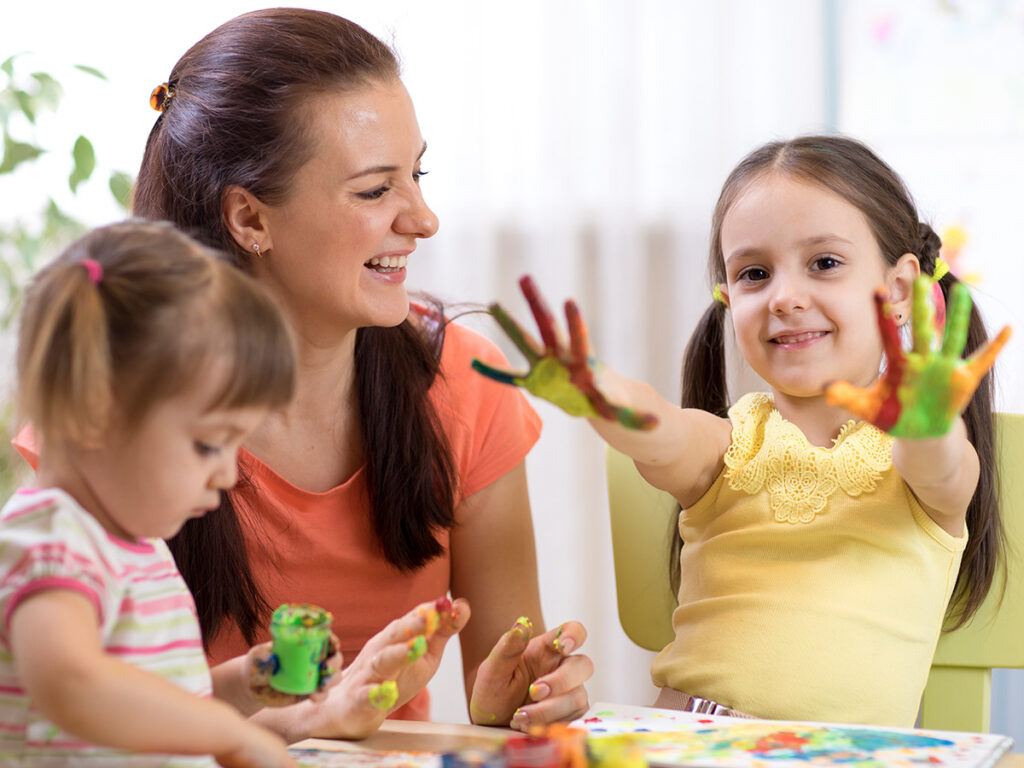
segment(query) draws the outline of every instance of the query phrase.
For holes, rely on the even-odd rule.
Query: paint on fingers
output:
[[[411,664],[424,656],[427,649],[427,643],[424,635],[419,635],[411,640],[407,641],[406,645],[407,649],[406,658],[407,663]]]
[[[368,696],[371,706],[379,710],[387,710],[394,706],[398,698],[398,690],[397,683],[392,680],[388,680],[370,688]]]

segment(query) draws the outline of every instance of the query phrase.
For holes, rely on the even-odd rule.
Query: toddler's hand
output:
[[[266,706],[278,707],[287,706],[306,699],[321,701],[326,697],[328,689],[340,682],[338,673],[342,665],[342,658],[339,650],[340,644],[336,635],[332,633],[329,642],[325,657],[320,663],[319,680],[316,692],[304,695],[290,694],[279,691],[270,685],[271,676],[277,668],[278,661],[272,650],[272,643],[268,642],[254,647],[248,652],[246,660],[250,690],[253,699]]]
[[[247,721],[243,721],[240,743],[241,747],[213,755],[217,763],[225,768],[296,768],[296,764],[288,752],[285,741],[277,734]]]
[[[479,667],[470,701],[470,713],[473,723],[485,725],[506,725],[525,731],[531,726],[542,725],[561,720],[570,720],[583,714],[588,709],[588,698],[584,684],[593,674],[593,664],[587,656],[573,653],[586,640],[586,629],[577,622],[568,622],[537,637],[532,637],[533,628],[530,620],[522,616],[511,629],[502,636],[488,657]]]
[[[544,344],[542,349],[499,304],[490,305],[490,311],[506,334],[528,360],[531,368],[525,374],[496,368],[474,358],[472,363],[474,370],[501,383],[523,387],[533,394],[552,403],[573,416],[598,417],[617,422],[628,428],[646,430],[655,427],[658,421],[653,415],[611,403],[597,386],[594,375],[600,364],[591,356],[586,327],[576,304],[571,299],[565,303],[565,311],[570,337],[569,347],[559,340],[553,318],[542,297],[529,276],[520,279],[520,286],[534,316]]]
[[[908,354],[904,352],[884,289],[879,289],[875,296],[878,324],[881,331],[886,359],[886,372],[870,388],[858,388],[846,382],[833,383],[826,391],[827,402],[844,407],[859,418],[866,420],[896,437],[913,438],[940,437],[948,432],[953,422],[966,407],[976,389],[1010,336],[1010,327],[1004,327],[995,339],[986,343],[965,360],[961,358],[966,341],[972,301],[966,287],[960,282],[953,284],[941,350],[933,349],[934,310],[928,299],[931,281],[923,276],[915,280],[913,302],[913,349]]]

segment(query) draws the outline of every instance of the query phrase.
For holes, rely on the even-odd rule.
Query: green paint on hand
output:
[[[571,382],[569,369],[558,360],[551,357],[545,357],[536,363],[526,377],[516,380],[517,384],[521,385],[533,394],[552,403],[570,415],[584,417],[598,417],[598,413],[586,396]]]
[[[424,656],[427,648],[426,638],[422,634],[407,642],[407,652],[406,659],[408,663],[412,663]]]
[[[372,687],[369,692],[369,702],[375,709],[384,710],[391,708],[396,703],[398,696],[398,688],[396,682],[389,680]]]

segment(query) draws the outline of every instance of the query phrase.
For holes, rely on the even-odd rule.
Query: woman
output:
[[[240,458],[243,480],[217,513],[190,523],[171,545],[196,598],[212,661],[230,656],[262,636],[270,606],[295,599],[322,604],[334,613],[346,662],[371,666],[380,635],[364,648],[369,637],[413,605],[450,590],[455,601],[446,623],[431,642],[425,664],[411,665],[399,682],[401,717],[427,718],[426,681],[437,667],[446,639],[460,630],[466,692],[472,721],[519,727],[577,716],[588,706],[583,684],[593,671],[589,658],[571,653],[585,641],[585,629],[574,621],[545,633],[541,620],[533,537],[523,459],[539,434],[539,419],[518,393],[482,379],[469,369],[473,356],[501,361],[496,348],[480,336],[444,321],[439,312],[410,304],[403,283],[418,240],[435,234],[439,223],[419,192],[425,146],[392,50],[357,25],[327,13],[292,8],[250,12],[221,26],[188,50],[152,99],[161,113],[149,137],[134,196],[134,214],[168,221],[221,250],[270,290],[290,319],[298,346],[298,393],[289,409],[271,418],[246,442]],[[362,736],[378,724],[353,715],[344,679],[324,705],[305,704],[265,716],[285,736]]]

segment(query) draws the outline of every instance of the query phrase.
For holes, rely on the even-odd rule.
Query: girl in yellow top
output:
[[[565,350],[528,278],[523,286],[541,328],[543,350],[495,305],[495,316],[532,361],[530,373],[520,375],[474,364],[484,374],[524,387],[577,415],[585,415],[608,442],[631,457],[650,484],[672,493],[681,505],[679,606],[673,616],[676,638],[656,658],[651,675],[662,691],[656,704],[688,709],[710,699],[712,711],[758,717],[912,725],[951,596],[954,622],[969,619],[988,591],[1003,546],[993,478],[990,365],[1009,333],[983,348],[986,332],[964,289],[938,260],[939,239],[919,217],[901,179],[862,143],[836,136],[814,136],[767,144],[747,156],[727,178],[714,213],[709,263],[716,294],[686,350],[682,409],[665,401],[649,385],[622,378],[591,360],[582,321],[572,301],[566,307],[572,344]],[[722,327],[728,309],[739,351],[771,392],[748,394],[727,408]],[[923,274],[934,278],[943,298],[953,292],[944,350],[933,350]],[[909,322],[914,307],[914,352],[903,354],[897,328]],[[960,361],[964,347],[976,356]]]

